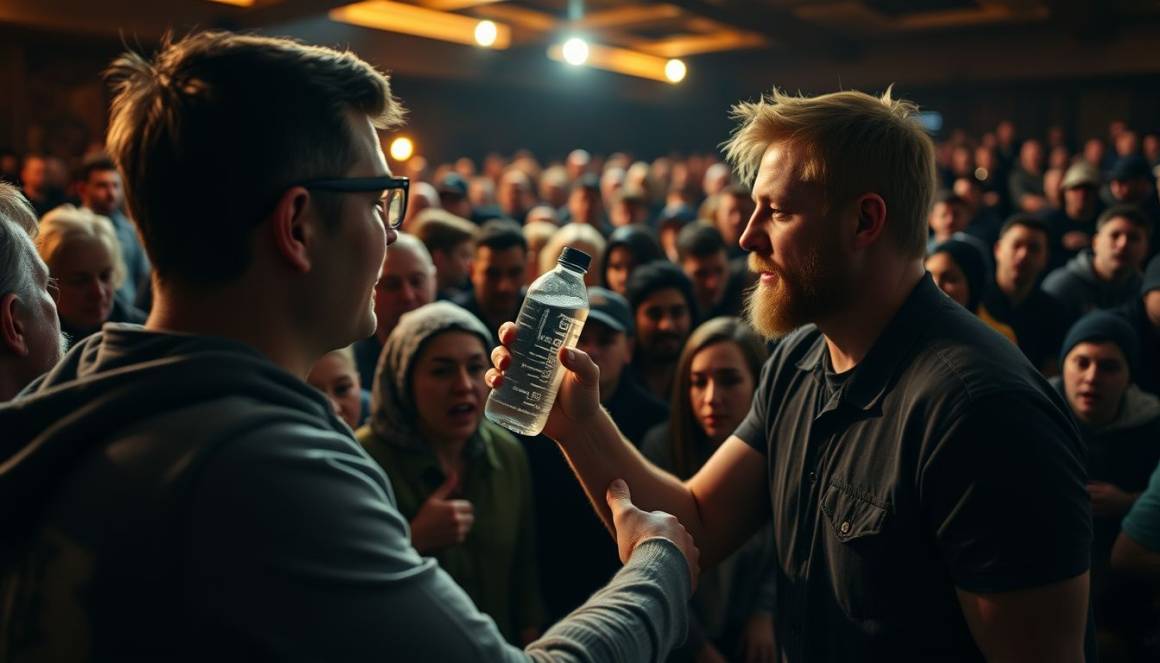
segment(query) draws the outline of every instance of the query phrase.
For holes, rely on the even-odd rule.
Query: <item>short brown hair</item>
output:
[[[114,93],[107,144],[123,174],[127,203],[139,228],[146,249],[160,280],[211,287],[238,277],[250,263],[249,242],[253,230],[276,201],[281,191],[295,182],[311,178],[342,176],[353,161],[351,136],[346,117],[348,111],[364,112],[378,128],[389,128],[401,122],[403,111],[391,94],[388,78],[353,54],[276,38],[203,31],[177,40],[167,37],[152,61],[132,52],[119,57],[105,73]]]
[[[927,219],[935,188],[936,177],[933,142],[912,118],[918,107],[911,102],[893,99],[889,88],[880,98],[856,91],[843,91],[814,97],[790,96],[775,88],[772,93],[756,102],[743,102],[733,106],[732,117],[740,123],[725,145],[727,156],[744,183],[752,184],[767,146],[785,140],[805,150],[807,161],[803,177],[822,186],[831,207],[847,202],[864,193],[878,193],[886,203],[889,232],[907,257],[923,257],[927,238]]]
[[[478,226],[463,218],[439,208],[429,208],[422,211],[417,217],[411,232],[422,241],[431,252],[439,251],[447,252],[466,242],[473,242],[478,232]]]

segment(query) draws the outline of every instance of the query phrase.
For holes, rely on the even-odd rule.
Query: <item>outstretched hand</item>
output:
[[[565,373],[543,433],[553,440],[560,441],[571,433],[577,431],[599,413],[600,404],[599,389],[599,368],[585,352],[577,349],[561,348],[559,358]],[[515,340],[518,327],[514,322],[506,322],[499,328],[498,335],[500,345],[493,349],[491,355],[493,366],[486,374],[485,381],[491,388],[496,389],[502,386],[505,372],[511,364],[512,357],[508,348]]]

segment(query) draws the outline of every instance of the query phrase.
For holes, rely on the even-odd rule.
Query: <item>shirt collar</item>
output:
[[[938,297],[944,297],[927,273],[913,289],[896,314],[883,330],[863,360],[853,369],[853,373],[841,390],[841,401],[865,411],[875,407],[895,380],[904,361],[914,355],[917,340],[924,326],[924,314],[932,309],[932,304],[939,302]],[[813,372],[817,380],[824,380],[826,344],[824,335],[819,335],[813,346],[795,366],[800,370]]]

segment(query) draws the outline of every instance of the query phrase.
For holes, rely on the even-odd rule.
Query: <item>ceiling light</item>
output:
[[[687,66],[679,59],[670,59],[665,65],[664,72],[668,81],[675,84],[681,82],[685,77],[687,73]]]
[[[391,157],[397,161],[405,161],[411,158],[414,152],[414,145],[412,140],[406,137],[398,137],[391,142],[389,149]]]
[[[564,42],[562,49],[563,58],[569,64],[576,66],[583,65],[588,59],[590,51],[589,46],[586,41],[577,37],[573,37]]]
[[[369,28],[470,45],[485,45],[490,48],[505,49],[511,44],[511,31],[509,26],[489,21],[483,22],[471,17],[387,0],[366,0],[332,9],[328,15],[331,20]],[[481,44],[481,32],[494,32],[491,44]],[[483,27],[484,22],[490,24],[490,28]]]
[[[498,34],[497,27],[495,23],[489,20],[483,20],[478,23],[475,28],[474,33],[475,42],[482,47],[490,47],[495,44]]]
[[[571,41],[554,45],[548,51],[548,58],[575,65],[582,63],[589,67],[597,68],[621,74],[643,78],[666,83],[675,83],[684,78],[687,70],[683,62],[660,57],[635,50],[613,47],[595,43],[589,44],[582,42],[586,57],[581,60],[571,58],[577,53],[569,53]]]

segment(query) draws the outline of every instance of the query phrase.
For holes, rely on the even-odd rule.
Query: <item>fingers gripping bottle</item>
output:
[[[591,261],[589,254],[567,246],[561,255],[555,268],[539,277],[530,286],[517,319],[518,330],[515,340],[509,348],[512,358],[501,387],[491,392],[485,407],[485,414],[489,420],[522,435],[537,435],[543,430],[564,374],[559,361],[560,348],[576,346],[589,309],[583,277]]]

